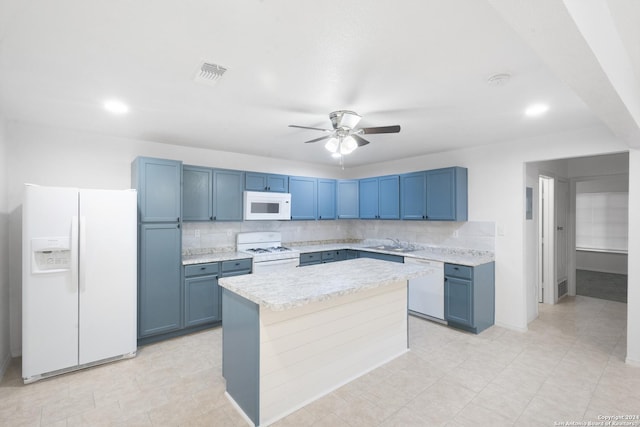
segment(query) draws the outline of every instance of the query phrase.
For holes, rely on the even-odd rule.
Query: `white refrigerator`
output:
[[[136,190],[90,190],[71,188],[48,187],[26,184],[24,188],[23,214],[22,259],[22,375],[25,383],[73,370],[126,357],[134,357],[136,352],[137,308],[137,200]]]

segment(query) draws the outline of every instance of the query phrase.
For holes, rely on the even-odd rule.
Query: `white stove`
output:
[[[281,232],[248,232],[244,233],[238,233],[236,239],[237,251],[251,254],[253,258],[253,273],[261,273],[297,267],[299,263],[299,251],[282,246],[281,237]]]

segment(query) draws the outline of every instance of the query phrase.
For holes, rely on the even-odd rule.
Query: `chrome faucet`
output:
[[[388,240],[392,241],[395,246],[399,248],[403,248],[404,246],[399,239],[395,238],[385,238]]]

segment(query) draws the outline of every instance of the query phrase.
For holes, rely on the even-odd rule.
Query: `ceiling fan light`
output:
[[[353,152],[358,146],[356,141],[355,140],[355,139],[350,136],[346,137],[346,139],[345,137],[340,145],[340,153],[343,155],[349,154]]]
[[[335,138],[330,138],[326,144],[325,143],[325,147],[329,152],[333,153],[336,153],[338,150],[339,144],[337,139]]]
[[[342,156],[343,155],[338,152],[334,152],[330,155],[334,158],[341,158]]]

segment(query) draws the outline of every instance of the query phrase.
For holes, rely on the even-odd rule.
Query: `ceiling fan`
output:
[[[341,156],[351,153],[358,147],[371,143],[360,136],[363,135],[389,133],[399,133],[401,129],[399,125],[378,127],[356,128],[362,117],[353,111],[343,110],[338,110],[328,114],[334,129],[326,129],[313,127],[294,125],[289,125],[289,127],[324,131],[327,135],[304,142],[307,143],[313,143],[325,140],[328,140],[324,147],[335,157],[343,158]]]

